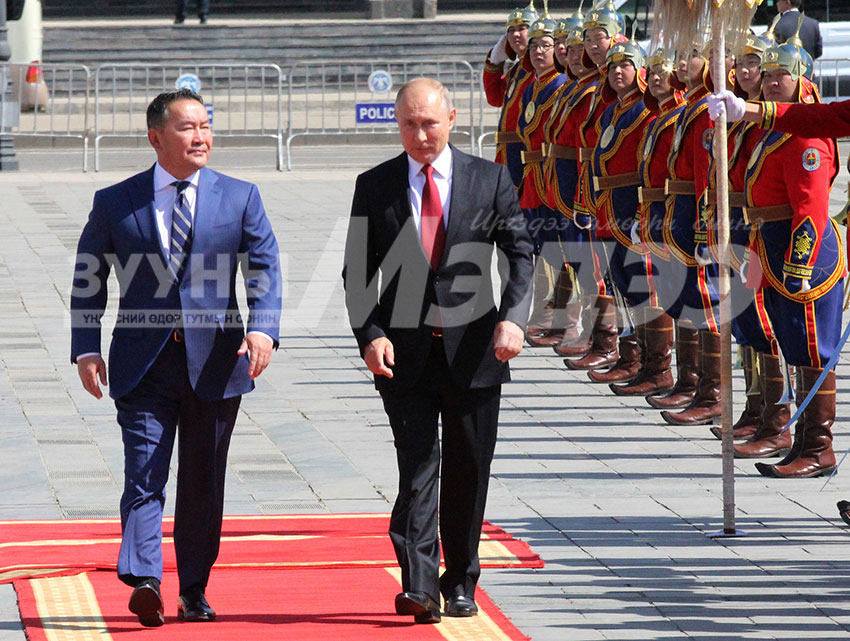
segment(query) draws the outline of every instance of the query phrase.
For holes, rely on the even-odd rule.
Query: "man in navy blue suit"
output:
[[[103,396],[99,385],[107,383],[107,367],[101,355],[101,318],[107,305],[107,279],[113,266],[120,286],[120,302],[109,354],[109,389],[116,406],[124,444],[125,482],[121,503],[122,541],[117,568],[120,580],[134,588],[128,607],[144,626],[154,627],[165,623],[160,588],[163,564],[161,547],[164,494],[174,440],[178,437],[178,469],[174,537],[179,583],[178,618],[185,621],[211,621],[216,617],[204,594],[220,543],[227,452],[242,394],[250,392],[278,344],[281,292],[278,246],[256,186],[206,169],[213,138],[203,98],[186,89],[158,95],[147,109],[148,138],[157,155],[157,163],[148,170],[96,193],[92,209],[79,241],[71,302],[71,360],[77,364],[83,387],[97,399]],[[246,286],[248,311],[246,335],[234,290],[239,267]]]

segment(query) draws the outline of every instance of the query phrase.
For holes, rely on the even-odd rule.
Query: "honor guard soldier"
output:
[[[811,138],[767,130],[757,142],[746,168],[746,217],[753,226],[747,284],[763,287],[765,304],[780,348],[789,364],[797,366],[797,404],[812,394],[811,401],[796,424],[793,445],[788,455],[774,466],[758,462],[757,467],[764,476],[804,478],[829,474],[835,467],[831,429],[835,416],[835,372],[829,370],[818,390],[813,388],[825,365],[839,347],[845,256],[836,225],[829,217],[829,191],[838,170],[836,142],[830,138]],[[768,101],[787,102],[815,102],[819,100],[816,88],[805,75],[810,63],[795,38],[784,44],[766,49],[762,65],[764,98]]]
[[[668,393],[674,386],[671,364],[671,351],[673,343],[673,320],[659,305],[654,288],[658,261],[669,262],[669,253],[665,248],[662,230],[665,208],[664,184],[668,176],[667,159],[672,141],[675,121],[685,108],[683,93],[670,84],[674,74],[674,59],[659,49],[647,58],[647,87],[643,96],[643,103],[655,117],[645,130],[637,150],[639,186],[638,191],[638,207],[633,225],[629,232],[632,242],[640,245],[651,253],[650,264],[654,298],[653,306],[645,309],[644,340],[645,358],[636,378],[622,385],[611,385],[612,391],[618,395],[645,395]],[[677,344],[677,352],[696,351],[696,332],[690,328],[680,332],[680,338],[689,337]],[[689,363],[696,360],[696,353],[688,357],[676,357],[680,370]],[[691,385],[695,386],[696,372],[695,368],[679,378],[685,381],[690,375],[694,379]]]
[[[751,227],[743,217],[744,193],[746,167],[752,151],[763,132],[750,123],[733,123],[728,130],[729,166],[730,261],[733,272],[730,278],[730,292],[733,312],[731,331],[741,349],[746,393],[745,408],[733,427],[733,438],[746,441],[734,445],[735,458],[755,458],[784,455],[791,446],[790,434],[783,430],[790,417],[789,403],[779,403],[786,392],[778,348],[764,303],[763,290],[746,288],[744,281]],[[734,92],[752,99],[759,99],[761,92],[761,62],[764,51],[772,44],[770,40],[750,34],[747,38],[745,48],[736,58]],[[710,175],[710,187],[707,199],[710,213],[708,239],[712,255],[717,259],[717,226],[714,214],[716,201],[715,176],[712,168]],[[714,426],[711,430],[717,438],[721,438],[721,429]]]
[[[630,233],[638,207],[638,150],[644,133],[656,116],[642,102],[645,89],[645,53],[633,38],[629,42],[612,44],[607,53],[607,79],[602,91],[605,101],[613,93],[614,99],[601,116],[598,127],[601,133],[594,150],[592,168],[596,219],[596,235],[599,258],[606,263],[603,268],[633,331],[623,333],[619,341],[619,359],[608,371],[589,371],[588,375],[592,381],[612,384],[635,379],[643,361],[642,351],[646,346],[645,310],[656,302],[648,272],[646,251],[639,245],[633,246]]]
[[[554,67],[554,31],[556,23],[544,8],[544,14],[534,22],[528,32],[529,45],[527,55],[534,72],[534,81],[525,87],[521,100],[517,131],[523,146],[521,157],[523,165],[523,182],[520,188],[519,203],[524,212],[531,237],[535,244],[536,268],[534,287],[533,312],[527,328],[527,337],[530,343],[535,336],[546,336],[552,327],[554,312],[553,287],[556,273],[560,271],[561,261],[556,251],[554,257],[550,254],[546,256],[541,255],[544,244],[551,238],[545,227],[550,223],[551,215],[545,205],[545,189],[542,172],[543,156],[542,147],[545,125],[557,97],[557,91],[567,78]],[[544,310],[543,322],[535,321],[539,310]]]
[[[713,134],[712,124],[706,112],[705,98],[712,88],[707,61],[702,52],[705,43],[695,43],[687,60],[687,105],[676,124],[668,164],[669,177],[665,183],[666,213],[663,226],[665,241],[671,257],[669,268],[656,279],[659,301],[667,313],[680,322],[687,322],[699,330],[698,379],[693,397],[684,409],[676,413],[669,411],[670,403],[687,400],[683,393],[659,397],[647,397],[650,405],[664,409],[661,416],[666,422],[676,425],[707,424],[721,414],[720,391],[720,336],[715,313],[718,297],[709,277],[716,275],[716,265],[698,264],[695,258],[695,239],[698,223],[698,201],[707,189],[707,178]]]
[[[563,112],[564,106],[577,86],[577,78],[585,72],[580,60],[581,54],[572,53],[573,65],[579,64],[574,74],[570,69],[568,39],[571,32],[578,34],[578,40],[581,44],[581,26],[583,19],[580,7],[571,17],[558,20],[553,34],[555,43],[555,68],[568,78],[558,89],[554,104],[544,129],[544,141],[541,149],[543,153],[543,183],[546,189],[545,205],[550,210],[552,235],[557,242],[562,266],[554,287],[552,327],[544,333],[536,335],[527,334],[527,341],[534,346],[550,346],[556,349],[563,344],[572,345],[581,338],[581,305],[576,280],[565,251],[567,219],[560,213],[552,189],[551,160],[547,155],[553,133],[554,124]]]
[[[613,365],[618,359],[617,343],[618,331],[616,308],[603,278],[599,259],[593,246],[595,239],[593,211],[592,170],[593,151],[599,135],[598,122],[606,107],[616,100],[616,95],[603,94],[606,74],[606,56],[612,43],[627,41],[623,35],[624,19],[614,8],[610,1],[604,7],[592,10],[585,18],[583,25],[584,48],[583,65],[589,68],[596,67],[600,78],[593,92],[586,119],[578,127],[579,178],[573,200],[573,223],[579,230],[581,241],[570,246],[582,294],[582,305],[592,310],[593,319],[590,348],[586,354],[576,359],[565,359],[565,365],[572,370],[591,370]]]
[[[563,88],[560,101],[553,110],[547,126],[544,169],[547,191],[547,205],[563,217],[563,231],[560,237],[565,261],[573,271],[573,278],[578,286],[578,278],[576,272],[581,243],[587,245],[590,241],[588,232],[577,228],[573,222],[573,202],[579,178],[578,145],[578,128],[587,118],[595,89],[601,76],[596,66],[586,67],[584,63],[583,29],[581,23],[563,36],[556,30],[556,49],[563,45],[565,54],[564,72],[573,82]],[[579,301],[567,305],[567,328],[581,320],[581,333],[567,331],[559,344],[552,346],[556,353],[566,357],[583,357],[590,349],[591,326],[594,320],[583,313],[580,294]],[[590,255],[590,250],[585,248],[584,255]],[[573,16],[578,20],[584,20],[579,16]]]
[[[508,17],[506,31],[488,53],[483,72],[482,80],[488,104],[501,109],[496,137],[496,162],[507,166],[515,186],[519,188],[522,183],[523,169],[520,156],[523,146],[515,130],[519,115],[519,105],[525,87],[534,80],[534,74],[526,55],[528,40],[528,29],[538,16],[532,1],[527,7],[514,9]],[[515,61],[506,71],[505,64],[507,60]]]

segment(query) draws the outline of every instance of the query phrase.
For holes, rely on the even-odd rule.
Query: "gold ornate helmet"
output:
[[[583,0],[581,1],[578,8],[569,18],[563,18],[557,21],[557,25],[554,32],[554,37],[569,37],[572,32],[577,29],[581,29],[584,21],[584,17],[582,11]]]
[[[607,53],[606,58],[606,65],[626,60],[630,60],[637,70],[645,66],[646,56],[644,51],[638,42],[633,39],[626,42],[612,44]]]
[[[507,20],[506,30],[512,27],[517,27],[524,26],[529,27],[538,18],[538,14],[534,6],[533,0],[531,0],[528,6],[523,8],[519,7],[512,11]]]
[[[625,28],[625,21],[623,17],[615,8],[610,0],[608,0],[602,7],[594,9],[586,15],[582,27],[583,31],[596,28],[603,28],[611,39],[618,33],[622,33]]]
[[[529,43],[533,39],[538,38],[549,37],[554,38],[554,33],[557,27],[557,23],[550,15],[548,11],[548,3],[544,0],[544,12],[531,24],[527,35]]]
[[[763,55],[766,49],[774,45],[774,42],[765,37],[753,34],[748,34],[743,53],[743,55],[756,55],[761,59],[763,59]]]
[[[651,54],[646,57],[645,65],[648,69],[660,65],[665,72],[672,73],[675,69],[675,56],[670,52],[661,47],[657,47]]]

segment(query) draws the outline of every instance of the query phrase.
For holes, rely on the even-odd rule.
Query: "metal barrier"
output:
[[[0,117],[4,132],[16,136],[80,139],[83,144],[82,168],[84,172],[88,169],[90,94],[91,74],[89,68],[82,64],[44,63],[34,63],[27,65],[4,65],[0,74],[9,78],[12,86],[12,102],[7,104],[1,94],[0,99],[3,113]]]
[[[837,58],[825,59],[814,60],[814,68],[813,77],[817,85],[822,98],[826,100],[835,100],[850,96],[850,58]]]
[[[395,123],[358,123],[356,105],[379,100],[388,103],[395,101],[393,89],[418,76],[427,76],[439,80],[450,91],[457,110],[454,132],[468,136],[471,152],[475,152],[476,121],[475,114],[475,92],[478,86],[478,80],[472,66],[466,61],[448,60],[395,60],[391,61],[349,60],[345,61],[307,61],[294,64],[288,71],[288,90],[286,156],[286,169],[292,169],[291,144],[296,137],[310,135],[330,136],[334,135],[397,134]],[[373,72],[386,71],[392,80],[382,92],[372,92],[367,83]]]
[[[277,170],[283,169],[283,73],[276,64],[201,64],[165,65],[129,63],[100,65],[95,71],[95,109],[94,128],[95,170],[99,171],[100,140],[110,137],[145,137],[147,132],[146,109],[151,100],[161,92],[174,89],[179,78],[191,73],[195,78],[184,79],[189,86],[197,80],[199,92],[204,98],[211,113],[212,126],[216,137],[251,137],[270,138],[276,140]]]

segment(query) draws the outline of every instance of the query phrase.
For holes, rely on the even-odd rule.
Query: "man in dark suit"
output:
[[[777,11],[781,16],[774,29],[774,33],[777,44],[782,44],[797,33],[797,28],[802,0],[776,0],[775,4]],[[805,50],[815,59],[819,58],[823,52],[822,39],[818,21],[806,15],[800,28],[799,37]]]
[[[117,567],[120,580],[134,588],[128,607],[145,627],[164,624],[160,582],[162,574],[161,525],[167,477],[175,435],[178,439],[178,470],[174,536],[179,582],[178,618],[187,621],[210,621],[216,617],[205,598],[205,589],[219,549],[227,452],[242,395],[254,388],[253,380],[266,368],[278,340],[281,294],[278,247],[256,187],[205,168],[212,144],[212,133],[202,97],[186,89],[159,95],[148,107],[148,138],[157,155],[157,163],[148,170],[96,193],[91,213],[79,240],[71,303],[71,356],[86,390],[98,399],[108,375],[101,355],[101,319],[107,303],[107,279],[113,265],[122,294],[109,354],[109,389],[116,406],[124,444],[125,482],[121,501],[122,541]],[[246,336],[235,293],[236,271],[241,265],[249,312]]]
[[[374,375],[393,432],[399,471],[399,490],[390,522],[390,535],[401,570],[403,591],[394,600],[397,614],[412,615],[419,624],[440,622],[440,592],[446,598],[446,615],[471,616],[477,613],[473,595],[480,573],[478,548],[497,428],[501,384],[510,380],[507,361],[520,352],[529,310],[533,249],[507,168],[463,153],[447,144],[455,115],[448,92],[435,80],[419,77],[400,89],[395,110],[405,153],[357,177],[346,248],[344,277],[349,318],[364,360]],[[494,248],[498,250],[502,279],[500,303],[495,306],[491,270]],[[440,578],[440,539],[437,532],[438,497],[441,537],[446,569]],[[442,420],[442,476],[440,480],[441,451],[437,418]]]

